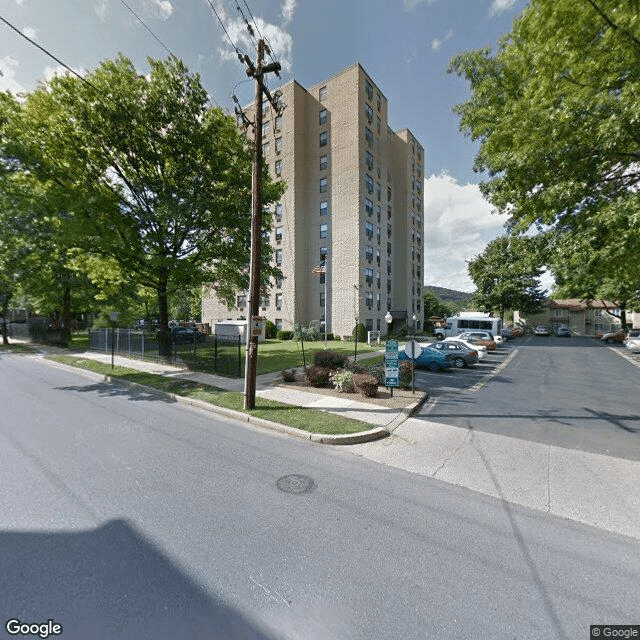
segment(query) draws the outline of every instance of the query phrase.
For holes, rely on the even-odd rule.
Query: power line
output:
[[[20,31],[20,30],[4,18],[5,17],[0,16],[0,20],[8,26],[18,34],[59,64],[83,82],[105,97],[112,99],[90,82],[46,49]]]
[[[247,0],[243,0],[244,5],[245,5],[258,34],[262,40],[264,40],[267,46],[267,51],[270,58],[272,62],[277,63],[277,60],[272,56],[273,49],[271,45],[266,36],[262,34],[260,30],[256,20],[252,13],[250,8],[247,2]],[[242,12],[236,0],[236,5],[241,13]],[[279,78],[279,71],[275,73]]]
[[[147,25],[137,14],[130,6],[125,0],[119,0],[132,14],[152,36],[169,54],[171,56],[175,59],[178,59],[173,53],[164,43]]]
[[[207,1],[221,26],[225,34],[231,45],[234,49],[240,61],[244,64],[245,62],[246,56],[236,45],[232,40],[229,34],[213,4],[211,0],[207,0]]]
[[[179,59],[169,48],[152,30],[142,19],[131,7],[125,0],[119,0],[132,14],[140,23],[150,34],[169,54],[174,60],[178,61]],[[211,102],[215,104],[219,108],[224,111],[221,105],[207,92],[207,95]]]

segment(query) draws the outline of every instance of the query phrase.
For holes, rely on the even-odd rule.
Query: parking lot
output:
[[[436,397],[449,392],[466,391],[472,391],[479,388],[492,377],[499,374],[501,369],[515,353],[518,346],[518,338],[499,345],[496,351],[488,352],[486,359],[468,367],[460,369],[453,368],[435,373],[424,369],[416,369],[415,378],[415,389],[428,392],[431,397]]]

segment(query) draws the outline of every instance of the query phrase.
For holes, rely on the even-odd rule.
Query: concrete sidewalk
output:
[[[386,440],[350,446],[349,451],[378,462],[472,490],[495,498],[640,539],[640,462],[533,442],[521,439],[437,423],[417,416],[404,421]]]

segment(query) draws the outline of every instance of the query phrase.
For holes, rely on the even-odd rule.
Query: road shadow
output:
[[[31,624],[52,620],[63,627],[59,637],[65,640],[204,640],[275,640],[275,636],[220,600],[210,596],[175,564],[124,520],[113,520],[96,529],[78,532],[0,532],[0,605],[3,627],[10,618]]]
[[[132,401],[159,401],[167,403],[174,403],[177,401],[168,395],[161,392],[143,388],[139,386],[131,386],[124,382],[120,382],[116,380],[108,381],[84,385],[73,385],[54,388],[59,391],[69,391],[83,393],[95,393],[101,397],[127,397]]]

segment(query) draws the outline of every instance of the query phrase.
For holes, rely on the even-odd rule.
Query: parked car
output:
[[[453,366],[453,358],[451,354],[442,351],[426,345],[420,344],[422,351],[414,360],[416,368],[423,367],[435,372],[436,371],[448,369]],[[406,360],[410,360],[409,356],[402,350],[400,350],[398,356],[399,361]]]
[[[635,353],[640,351],[640,337],[628,337],[624,342],[625,347],[630,351]]]
[[[206,339],[206,334],[192,327],[172,326],[169,328],[172,342],[177,344],[182,343],[187,343],[202,342]],[[159,330],[155,335],[159,339],[160,332]]]
[[[539,325],[535,327],[534,331],[534,335],[537,336],[548,336],[552,335],[548,327],[544,325]]]
[[[497,344],[491,333],[485,332],[465,332],[458,337],[473,344],[479,344],[486,347],[487,351],[495,351],[497,348]]]
[[[453,358],[453,367],[460,368],[477,363],[479,359],[478,351],[472,346],[467,346],[464,342],[453,340],[447,340],[431,345],[431,348],[439,350],[445,353],[451,354]]]
[[[616,342],[620,343],[624,342],[627,336],[624,330],[619,330],[617,331],[604,333],[600,339],[608,344],[612,344]]]
[[[571,337],[571,332],[569,328],[567,327],[562,326],[557,329],[556,334],[559,337]]]
[[[461,343],[465,345],[470,349],[475,349],[478,353],[478,360],[484,360],[487,356],[487,347],[478,343],[479,344],[473,344],[470,342],[461,338],[461,336],[457,336],[455,337],[449,337],[444,339],[443,342],[449,342],[453,341]]]

